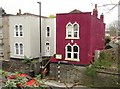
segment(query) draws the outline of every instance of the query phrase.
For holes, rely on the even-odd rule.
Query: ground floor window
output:
[[[15,45],[14,50],[14,54],[17,55],[23,55],[24,53],[24,47],[23,43],[20,43],[16,42]]]
[[[79,47],[76,43],[73,45],[72,45],[69,43],[68,43],[65,48],[66,57],[64,58],[67,60],[75,61],[79,61]]]

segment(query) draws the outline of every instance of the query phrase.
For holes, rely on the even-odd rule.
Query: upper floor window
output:
[[[69,22],[66,26],[66,39],[79,39],[79,26],[76,22],[73,24],[72,24]]]
[[[15,25],[15,32],[14,32],[16,37],[21,36],[23,36],[23,26],[21,25]]]
[[[19,34],[18,25],[15,25],[15,36],[19,36]]]
[[[74,61],[79,61],[79,47],[80,46],[76,45],[76,42],[72,47],[70,44],[66,45],[66,49],[65,47],[66,53],[66,58],[64,59]]]
[[[47,27],[46,32],[46,37],[50,37],[50,33],[51,35],[50,31],[50,27]]]
[[[22,25],[19,25],[20,36],[23,36],[23,29]]]
[[[73,27],[73,31],[74,37],[78,37],[79,33],[78,31],[80,30],[78,30],[79,28],[77,24],[74,24]]]

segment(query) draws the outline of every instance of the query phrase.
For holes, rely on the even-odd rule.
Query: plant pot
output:
[[[34,70],[29,70],[29,76],[34,77],[35,75]]]

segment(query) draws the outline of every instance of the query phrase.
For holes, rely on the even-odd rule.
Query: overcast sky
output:
[[[51,14],[55,15],[57,13],[67,13],[75,9],[77,9],[83,12],[92,12],[93,8],[94,8],[94,4],[98,4],[98,6],[101,6],[105,4],[117,4],[119,0],[0,0],[0,8],[1,6],[4,10],[5,8],[6,13],[11,14],[16,14],[20,8],[22,10],[22,14],[23,13],[27,12],[35,14],[39,14],[39,7],[37,1],[41,2],[42,12],[40,13],[44,16],[49,16]],[[113,5],[108,5],[110,6],[98,7],[99,16],[102,12],[105,16],[105,22],[107,25],[113,21],[118,19],[118,7],[114,8],[113,10],[108,13],[109,9],[113,7]]]

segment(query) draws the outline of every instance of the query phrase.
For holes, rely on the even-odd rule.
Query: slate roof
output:
[[[72,11],[68,13],[83,13],[79,10],[75,9]]]

